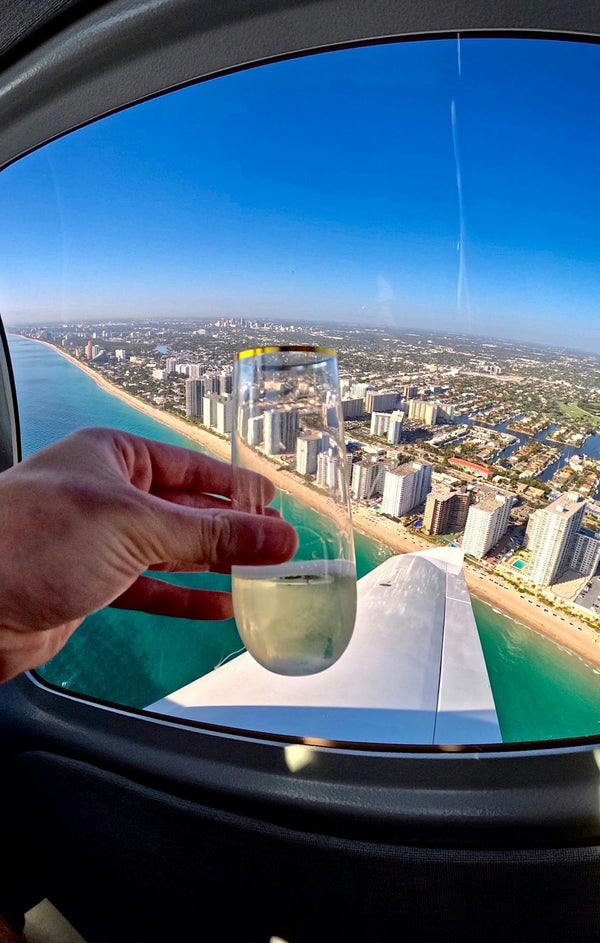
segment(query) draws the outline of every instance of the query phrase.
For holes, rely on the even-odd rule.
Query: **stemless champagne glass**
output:
[[[295,521],[300,543],[294,559],[281,565],[232,567],[232,591],[235,620],[246,648],[259,663],[273,672],[286,675],[305,675],[320,672],[332,665],[346,649],[353,631],[356,613],[356,572],[343,423],[336,354],[330,349],[304,346],[271,346],[239,352],[234,361],[232,455],[234,473],[232,498],[235,509],[257,513],[269,513],[260,497],[248,485],[248,476],[240,473],[240,469],[252,469],[269,478],[278,490],[271,505],[286,517],[286,482],[293,480],[280,472],[289,471],[301,489],[310,487],[319,498],[319,515],[306,509],[300,524]]]

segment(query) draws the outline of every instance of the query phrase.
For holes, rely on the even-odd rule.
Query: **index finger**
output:
[[[255,506],[266,507],[274,498],[276,489],[268,479],[259,473],[238,467],[209,456],[201,452],[149,439],[138,437],[139,445],[143,449],[151,471],[151,482],[148,490],[153,492],[170,489],[189,492],[194,494],[205,493],[234,498],[234,492],[245,495],[253,494]]]

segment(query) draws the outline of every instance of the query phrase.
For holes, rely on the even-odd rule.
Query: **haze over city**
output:
[[[462,548],[471,590],[496,606],[512,606],[519,619],[530,625],[534,605],[546,614],[544,629],[554,637],[554,620],[563,621],[573,644],[573,631],[585,632],[586,649],[598,644],[600,527],[600,358],[556,348],[454,335],[350,325],[221,318],[206,320],[148,318],[30,324],[19,329],[21,336],[51,345],[115,396],[159,419],[229,461],[234,430],[246,429],[254,461],[260,453],[265,475],[277,468],[277,481],[287,492],[323,511],[323,488],[352,496],[354,527],[401,553],[433,544]],[[303,402],[299,386],[285,382],[280,405],[268,401],[262,414],[249,416],[233,395],[233,363],[237,350],[262,347],[266,343],[314,345],[337,349],[340,373],[339,407],[346,435],[342,442],[330,428],[315,426],[313,405]]]
[[[33,153],[5,171],[0,182],[1,313],[6,324],[103,317],[269,317],[465,332],[600,351],[597,311],[599,294],[600,210],[597,182],[600,130],[591,116],[598,113],[597,46],[554,41],[470,39],[374,46],[311,56],[241,72],[164,96],[90,125]]]

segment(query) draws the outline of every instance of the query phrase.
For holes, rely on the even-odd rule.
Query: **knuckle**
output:
[[[224,556],[229,554],[232,548],[233,540],[233,531],[229,515],[222,511],[216,511],[210,518],[210,524],[208,532],[208,545],[207,549],[209,557],[209,561],[212,565],[217,562]]]

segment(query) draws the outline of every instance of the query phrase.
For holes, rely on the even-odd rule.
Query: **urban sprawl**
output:
[[[302,415],[288,408],[286,416],[272,417],[257,433],[256,446],[268,457],[315,489],[327,488],[343,467],[355,507],[368,510],[369,520],[381,522],[383,540],[391,527],[431,542],[462,547],[468,566],[528,596],[596,625],[600,588],[593,579],[600,560],[600,462],[594,433],[600,428],[600,357],[572,351],[498,340],[397,330],[222,318],[203,321],[148,320],[18,326],[19,334],[51,343],[101,374],[105,380],[148,404],[227,439],[232,431],[232,364],[237,350],[269,344],[317,344],[337,350],[346,453],[342,457],[326,436],[302,427]]]

